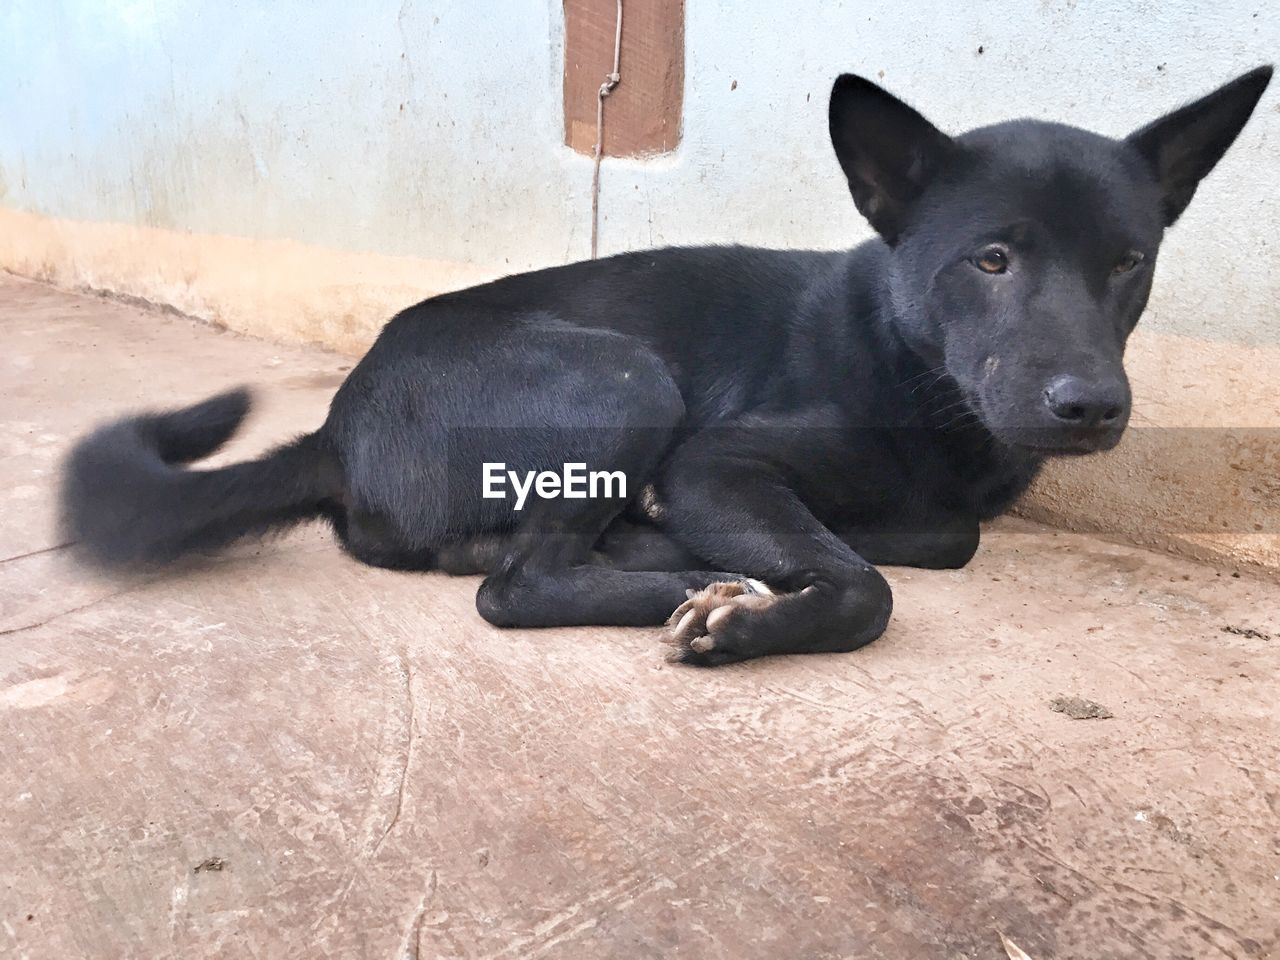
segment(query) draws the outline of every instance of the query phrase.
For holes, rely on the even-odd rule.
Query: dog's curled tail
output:
[[[172,561],[191,551],[218,548],[242,537],[263,534],[324,513],[327,504],[338,495],[338,467],[318,434],[306,435],[257,459],[216,469],[196,470],[181,466],[212,454],[232,436],[250,410],[251,394],[243,387],[176,411],[131,417],[102,426],[77,444],[64,464],[61,491],[61,524],[64,537],[76,543],[83,557],[97,565],[114,569],[152,566]]]

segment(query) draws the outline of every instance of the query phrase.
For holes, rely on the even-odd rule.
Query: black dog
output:
[[[891,612],[891,593],[875,564],[961,567],[978,547],[980,521],[1002,513],[1028,487],[1045,457],[1108,449],[1117,443],[1130,415],[1123,347],[1146,304],[1161,238],[1243,127],[1272,75],[1265,66],[1119,140],[1045,122],[1016,121],[950,138],[881,88],[853,75],[837,79],[830,100],[830,135],[856,204],[881,237],[846,253],[789,252],[731,247],[650,251],[543,270],[432,298],[395,316],[337,393],[324,427],[255,461],[209,471],[180,468],[216,450],[249,410],[247,391],[230,392],[185,410],[134,418],[102,428],[76,447],[66,468],[63,497],[65,527],[95,561],[114,566],[161,562],[312,517],[327,517],[350,554],[376,566],[487,574],[476,599],[481,615],[496,625],[657,624],[671,616],[677,660],[715,664],[775,653],[853,650],[882,634]],[[577,465],[625,474],[627,487],[584,498],[530,496],[525,505],[484,496],[486,463],[522,474]]]

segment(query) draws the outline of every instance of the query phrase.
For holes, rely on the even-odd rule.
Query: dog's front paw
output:
[[[688,599],[676,609],[668,620],[670,631],[664,641],[675,647],[667,657],[667,661],[702,666],[714,666],[746,659],[757,655],[746,641],[745,621],[776,603],[779,598],[764,584],[754,580],[715,582],[701,590],[687,592]]]

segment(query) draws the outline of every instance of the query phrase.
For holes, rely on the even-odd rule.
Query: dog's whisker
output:
[[[958,410],[972,410],[972,407],[967,400],[958,400],[927,411],[934,417],[941,417]]]
[[[935,376],[930,380],[918,384],[908,392],[913,396],[921,390],[930,390],[948,376],[947,372],[945,368],[936,368]],[[906,381],[905,385],[912,381]]]
[[[938,427],[937,429],[943,432],[948,432],[952,430],[978,423],[982,420],[976,411],[969,410],[965,410],[954,416]]]
[[[900,387],[904,387],[930,376],[930,375],[945,374],[945,366],[936,366],[906,379],[899,384]]]

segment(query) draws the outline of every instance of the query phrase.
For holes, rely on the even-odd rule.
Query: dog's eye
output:
[[[1116,262],[1111,271],[1113,276],[1128,273],[1139,265],[1144,259],[1144,254],[1136,250],[1128,252]]]
[[[974,265],[984,272],[990,274],[1001,274],[1007,271],[1009,264],[1009,259],[1006,250],[999,246],[990,246],[980,251],[973,260]]]

